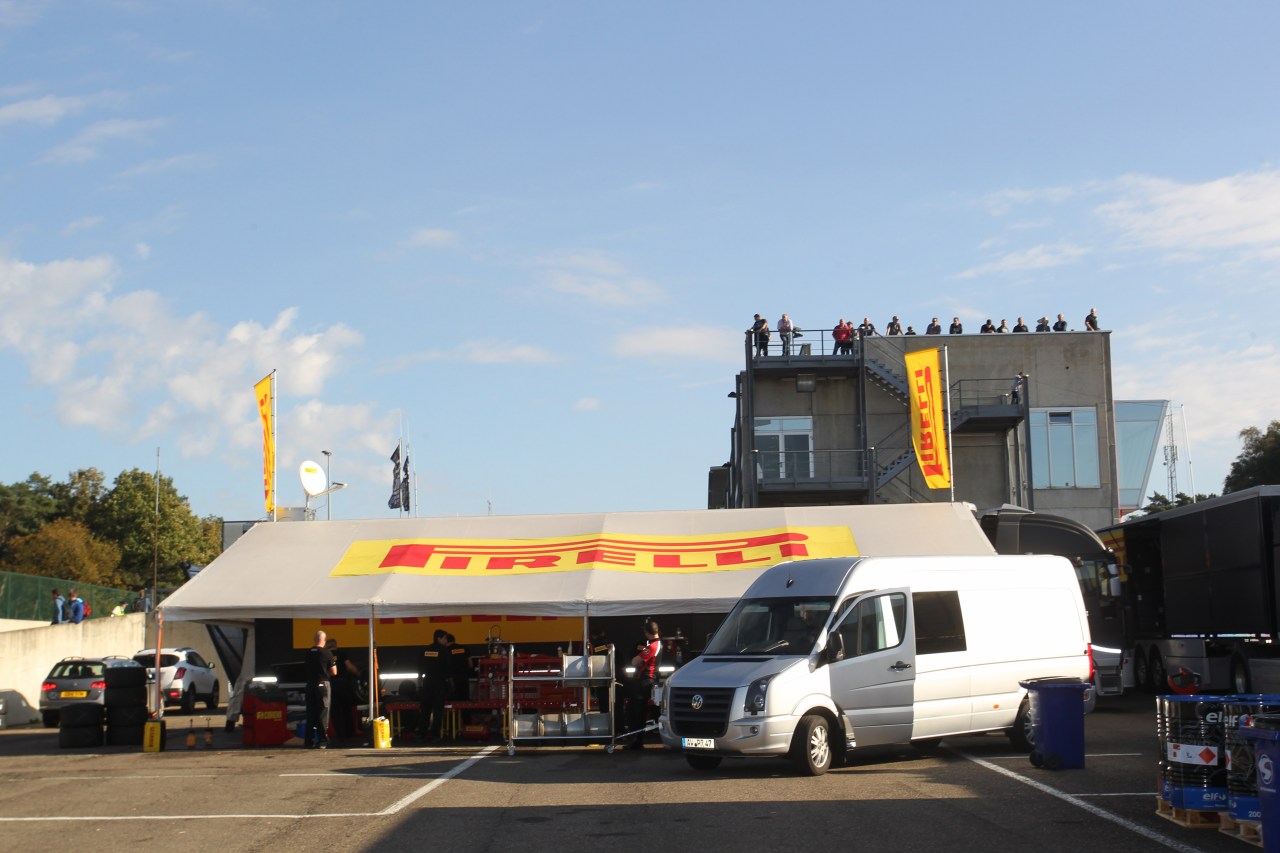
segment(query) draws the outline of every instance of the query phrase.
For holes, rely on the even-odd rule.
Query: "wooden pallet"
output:
[[[1260,822],[1250,821],[1240,821],[1233,818],[1227,813],[1222,813],[1219,832],[1241,840],[1258,847],[1263,847]]]
[[[1195,828],[1216,829],[1220,827],[1220,819],[1221,813],[1217,811],[1184,809],[1172,806],[1168,801],[1159,798],[1158,802],[1157,815],[1186,828]]]

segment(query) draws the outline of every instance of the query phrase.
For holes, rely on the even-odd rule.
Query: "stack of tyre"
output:
[[[140,666],[108,667],[105,672],[106,688],[104,694],[106,730],[106,744],[113,746],[139,746],[143,745],[145,725],[149,718],[147,706],[146,669]]]
[[[60,748],[81,748],[100,747],[103,743],[104,706],[97,702],[77,702],[63,707],[60,711],[58,741]]]

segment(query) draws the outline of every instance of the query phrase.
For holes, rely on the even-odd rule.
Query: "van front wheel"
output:
[[[830,724],[826,718],[818,714],[809,714],[802,718],[793,738],[791,753],[791,759],[798,770],[805,775],[817,776],[826,773],[832,762],[832,753],[830,735]]]

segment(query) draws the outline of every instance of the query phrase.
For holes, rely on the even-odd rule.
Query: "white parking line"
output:
[[[978,765],[1015,780],[1084,810],[1095,816],[1111,822],[1179,853],[1200,853],[1200,849],[1187,844],[1111,813],[1099,807],[1080,799],[1080,795],[1072,795],[993,763],[969,754],[956,750],[951,750],[956,754]],[[1145,796],[1154,796],[1150,792]]]
[[[377,812],[289,814],[285,813],[263,814],[259,813],[237,814],[129,815],[78,815],[13,817],[0,815],[0,823],[112,821],[163,821],[208,819],[213,820],[342,818],[363,817],[380,817],[393,815],[435,790],[449,780],[456,777],[497,750],[500,746],[494,745],[486,747],[466,760],[382,810]],[[114,777],[103,775],[83,778],[105,781],[115,778],[179,778],[150,776],[144,777]],[[359,778],[375,774],[363,773],[359,774],[278,774],[282,775],[348,775]],[[191,778],[187,773],[180,778]]]

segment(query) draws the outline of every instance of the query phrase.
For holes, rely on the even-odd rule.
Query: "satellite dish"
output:
[[[327,478],[323,469],[317,462],[307,460],[300,463],[299,474],[301,484],[308,497],[314,497],[324,492],[327,488]]]

